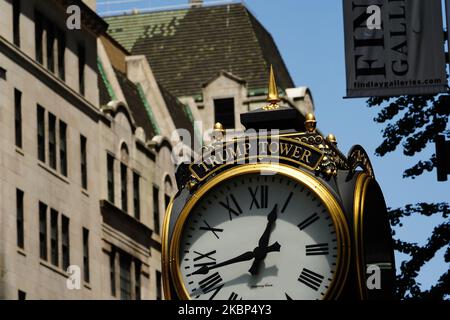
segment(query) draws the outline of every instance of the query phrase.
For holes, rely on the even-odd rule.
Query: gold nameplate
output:
[[[235,165],[279,162],[288,164],[295,167],[301,166],[314,171],[320,164],[325,154],[321,150],[304,143],[297,140],[286,138],[265,138],[249,138],[225,143],[206,151],[202,156],[201,161],[196,161],[189,166],[189,170],[198,181],[202,181],[212,174],[219,170],[228,168]]]

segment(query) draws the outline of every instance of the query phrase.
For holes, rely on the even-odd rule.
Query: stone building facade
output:
[[[242,4],[205,7],[199,3],[194,7],[172,11],[107,18],[109,25],[95,13],[95,1],[65,0],[0,0],[0,299],[162,299],[161,262],[161,226],[167,204],[176,191],[174,156],[195,156],[194,145],[209,140],[202,130],[211,129],[218,120],[229,128],[240,128],[239,114],[265,104],[268,65],[274,63],[280,87],[289,89],[282,91],[284,102],[307,112],[314,108],[308,88],[296,88],[270,35]],[[81,30],[68,30],[66,23],[68,5],[74,4],[81,9]],[[228,26],[216,40],[213,36],[220,23]],[[196,40],[189,43],[189,34]],[[199,28],[192,27],[200,23],[205,23]]]
[[[160,233],[165,207],[176,190],[171,154],[179,139],[173,132],[177,126],[193,131],[193,127],[184,106],[157,83],[146,60],[138,56],[132,56],[105,33],[107,24],[81,1],[74,1],[81,8],[82,29],[70,31],[66,27],[66,1],[0,0],[0,299],[161,299]],[[184,146],[180,149],[189,154],[190,149]]]

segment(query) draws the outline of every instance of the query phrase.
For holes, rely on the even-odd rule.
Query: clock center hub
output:
[[[259,247],[256,247],[253,252],[254,252],[254,255],[255,259],[260,260],[264,259],[267,255],[267,249]]]

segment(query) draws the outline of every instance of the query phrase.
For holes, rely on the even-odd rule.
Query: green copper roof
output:
[[[109,95],[110,100],[117,100],[117,97],[106,75],[103,65],[100,60],[101,59],[97,59],[97,64],[99,73],[104,86],[105,86]]]
[[[169,91],[176,96],[194,96],[202,94],[202,86],[223,71],[228,72],[244,80],[249,90],[266,87],[268,78],[268,67],[273,64],[276,75],[277,84],[283,88],[292,88],[294,84],[272,37],[243,4],[226,4],[224,5],[206,6],[197,8],[163,11],[111,17],[105,18],[109,25],[108,33],[133,54],[146,56],[158,81]]]
[[[156,37],[156,36],[169,37],[174,36],[177,27],[188,12],[187,8],[186,10],[178,10],[157,12],[141,14],[118,16],[105,18],[110,26],[108,33],[112,36],[125,48],[130,52],[137,40],[143,36]]]
[[[160,135],[160,129],[156,121],[156,119],[152,111],[144,92],[140,83],[137,83],[137,89],[140,97],[142,101],[148,116],[150,120],[154,131],[156,135]]]

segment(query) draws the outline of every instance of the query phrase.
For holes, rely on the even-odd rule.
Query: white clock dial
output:
[[[214,299],[229,300],[249,299],[256,300],[273,299],[284,300],[288,299],[297,300],[324,299],[334,283],[338,261],[338,239],[334,222],[326,206],[316,193],[303,184],[283,174],[264,176],[257,173],[248,173],[226,180],[212,188],[201,197],[189,213],[182,230],[179,245],[179,269],[184,287],[191,299]]]

